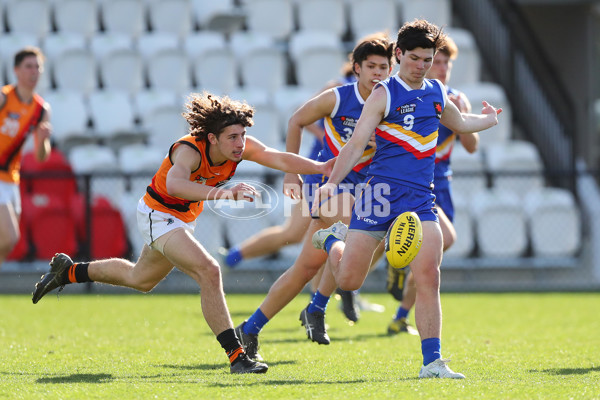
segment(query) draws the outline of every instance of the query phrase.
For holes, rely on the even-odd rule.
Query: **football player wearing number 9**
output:
[[[456,239],[456,232],[453,224],[454,216],[454,208],[452,200],[451,181],[452,171],[450,167],[450,160],[457,134],[444,126],[440,124],[438,142],[436,149],[434,180],[434,188],[433,192],[436,197],[436,206],[443,238],[443,250],[445,251],[453,245]],[[453,102],[461,112],[471,112],[471,106],[465,94],[447,86],[449,81],[454,60],[457,56],[459,51],[455,43],[450,37],[446,37],[445,42],[435,55],[432,66],[426,76],[430,79],[438,79],[445,85],[449,100]],[[404,285],[404,293],[400,292],[402,302],[398,308],[394,319],[388,326],[388,334],[392,335],[404,332],[411,334],[417,334],[416,330],[407,322],[409,312],[415,304],[415,291],[413,275],[409,271],[406,276],[402,276],[402,271],[391,271],[387,275],[392,279],[388,284],[392,287],[398,288]],[[457,136],[463,146],[470,154],[478,149],[479,137],[478,133],[464,133]],[[400,279],[405,280],[404,282],[399,282]]]
[[[246,136],[246,127],[252,126],[254,111],[248,104],[205,93],[191,95],[184,116],[189,125],[189,134],[174,142],[138,205],[138,227],[145,241],[140,257],[135,264],[125,259],[111,259],[74,263],[67,254],[58,253],[52,260],[50,271],[36,284],[32,300],[35,305],[47,292],[67,284],[93,281],[128,287],[148,293],[175,267],[192,277],[200,287],[202,311],[208,325],[229,357],[231,373],[264,373],[268,368],[266,364],[253,361],[247,356],[234,332],[233,325],[225,299],[220,268],[217,262],[194,237],[192,232],[206,200],[230,199],[251,201],[259,193],[251,186],[242,182],[230,187],[224,186],[233,176],[241,160],[249,160],[281,171],[307,174],[318,173],[329,174],[335,159],[323,163],[307,159],[296,154],[281,152],[267,147],[252,136]]]
[[[325,132],[324,147],[319,154],[317,160],[325,161],[336,156],[351,136],[364,104],[376,84],[390,75],[393,46],[383,34],[376,34],[361,40],[354,49],[352,59],[354,71],[358,78],[356,82],[327,90],[307,102],[293,114],[289,121],[287,137],[287,151],[297,153],[300,147],[302,129],[323,118],[325,119]],[[318,206],[311,222],[300,253],[293,265],[281,275],[271,287],[265,300],[249,319],[237,327],[236,331],[249,355],[257,360],[262,358],[258,353],[258,335],[264,325],[300,293],[304,287],[316,274],[328,257],[323,251],[314,249],[311,243],[312,234],[318,230],[327,227],[340,220],[349,221],[357,185],[361,184],[365,177],[365,173],[375,150],[365,142],[358,157],[349,168],[353,170],[335,188],[336,194]],[[329,344],[330,340],[325,330],[324,315],[329,298],[336,288],[333,276],[323,273],[318,289],[309,305],[301,312],[300,319],[306,330],[308,338],[320,344]],[[307,176],[305,186],[309,191],[324,183],[328,175]],[[301,180],[297,175],[286,174],[285,183],[290,187],[300,188]],[[305,191],[304,195],[310,206],[312,194]],[[292,191],[291,196],[295,197],[301,195]]]
[[[328,264],[339,286],[346,291],[360,288],[367,275],[373,252],[396,217],[406,211],[414,211],[422,221],[423,241],[419,252],[411,265],[416,285],[416,322],[422,342],[423,365],[419,374],[419,378],[464,378],[464,375],[451,371],[441,356],[441,339],[442,317],[439,289],[440,285],[440,266],[442,255],[442,238],[432,192],[435,154],[439,123],[443,124],[455,132],[478,132],[498,124],[497,114],[502,111],[483,101],[482,115],[462,114],[450,100],[441,81],[425,79],[437,50],[443,43],[444,35],[438,27],[424,20],[416,20],[406,23],[399,29],[395,52],[399,67],[398,73],[375,87],[367,101],[352,137],[342,149],[329,181],[315,193],[315,204],[328,198],[359,158],[373,131],[376,132],[377,149],[369,169],[368,185],[374,190],[364,190],[362,195],[356,202],[347,237],[343,229],[317,231],[312,239],[316,247],[324,248],[328,253]]]

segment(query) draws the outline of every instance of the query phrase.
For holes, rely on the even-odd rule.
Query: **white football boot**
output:
[[[459,379],[463,379],[466,377],[462,374],[453,372],[446,364],[451,360],[447,359],[438,359],[422,367],[419,374],[419,378],[442,378]]]

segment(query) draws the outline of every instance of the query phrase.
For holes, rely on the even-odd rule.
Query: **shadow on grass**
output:
[[[168,364],[156,365],[156,367],[160,367],[165,368],[183,370],[217,370],[222,369],[224,364],[220,363],[222,364],[208,364],[186,365],[180,365]]]
[[[334,381],[324,381],[320,382],[303,380],[262,380],[254,382],[244,382],[244,386],[258,386],[271,385],[275,386],[290,385],[330,385],[353,384],[359,384],[367,382],[372,382],[371,380],[357,379],[358,380]],[[240,385],[239,382],[224,383],[225,382],[219,382],[208,385],[210,386],[220,388],[238,387]]]
[[[99,373],[101,374],[75,374],[60,376],[43,377],[36,380],[36,383],[45,384],[54,384],[77,383],[106,383],[110,382],[115,379],[111,374]]]
[[[552,375],[582,375],[593,372],[600,372],[600,366],[596,367],[582,368],[556,368],[541,370],[532,370],[528,371],[537,373],[539,372],[546,373]]]

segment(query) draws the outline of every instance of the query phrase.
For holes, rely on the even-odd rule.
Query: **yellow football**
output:
[[[386,235],[385,246],[385,250],[388,261],[393,268],[403,268],[410,264],[419,252],[421,246],[423,233],[420,219],[415,212],[405,212],[398,216],[388,230]]]

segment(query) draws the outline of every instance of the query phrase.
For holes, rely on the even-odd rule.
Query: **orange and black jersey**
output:
[[[173,166],[172,155],[175,146],[180,145],[186,145],[198,151],[201,157],[200,165],[196,170],[192,171],[189,177],[190,181],[209,186],[219,187],[227,182],[234,176],[238,163],[233,161],[228,160],[224,163],[220,165],[213,165],[208,152],[209,146],[205,140],[197,140],[194,136],[186,135],[173,144],[170,148],[168,155],[163,161],[157,172],[152,179],[151,183],[147,188],[147,192],[144,196],[144,202],[151,208],[155,210],[168,213],[187,223],[195,220],[203,210],[203,201],[191,201],[173,196],[169,195],[166,188],[166,179],[169,169]]]
[[[0,181],[8,182],[18,184],[20,180],[20,176],[19,172],[21,157],[21,149],[28,135],[32,130],[41,121],[44,111],[44,100],[38,95],[34,93],[33,100],[29,103],[22,102],[17,93],[15,85],[7,85],[2,88],[5,99],[4,105],[0,109]]]

